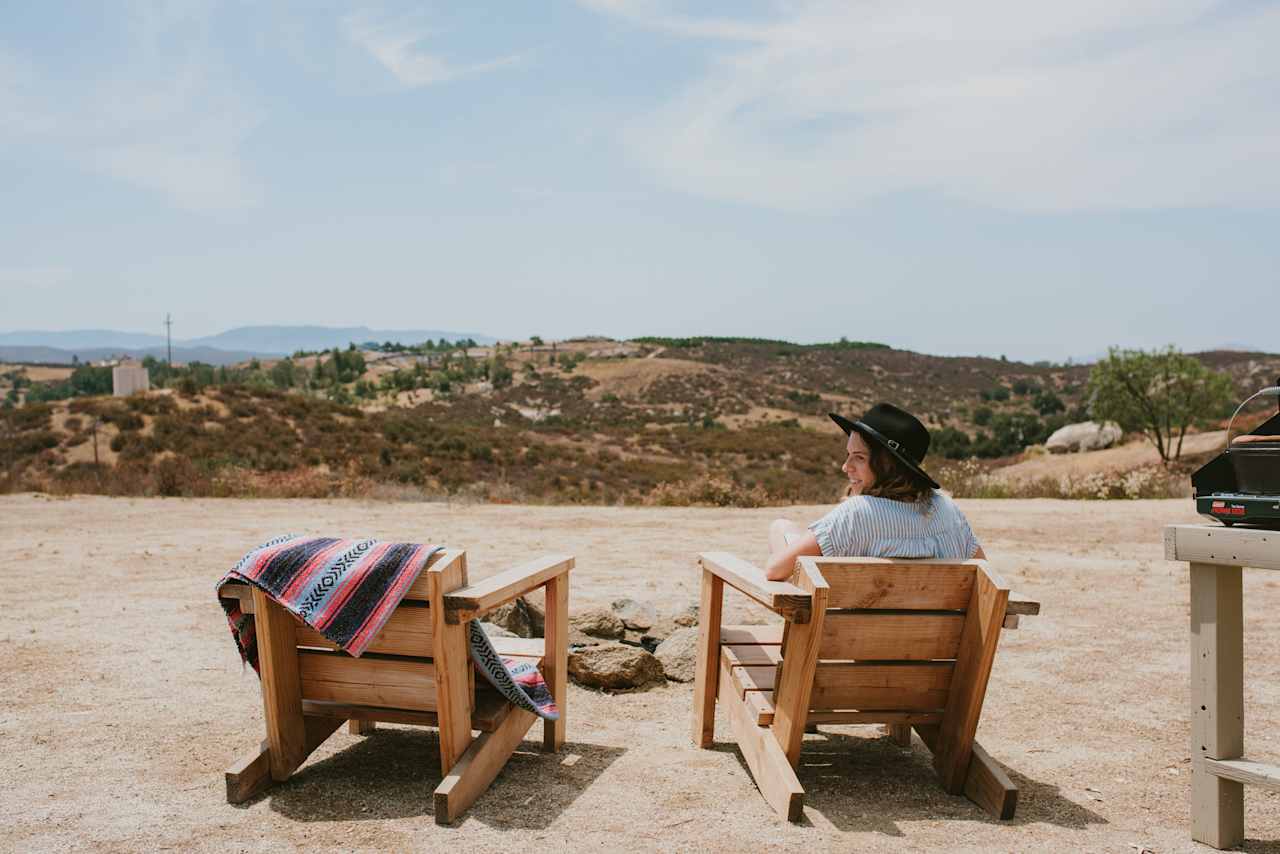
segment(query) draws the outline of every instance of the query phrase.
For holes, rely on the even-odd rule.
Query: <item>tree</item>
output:
[[[275,386],[280,389],[288,389],[295,385],[298,379],[295,364],[290,358],[284,358],[275,363],[270,372],[271,378]]]
[[[70,386],[75,394],[82,395],[107,395],[112,393],[113,387],[112,372],[111,368],[105,367],[98,368],[86,365],[82,365],[74,369],[69,379]]]
[[[1046,389],[1036,393],[1033,400],[1033,407],[1043,416],[1047,416],[1066,411],[1066,407],[1063,401],[1052,391]]]
[[[1162,350],[1147,351],[1112,348],[1107,358],[1098,362],[1090,373],[1088,388],[1091,412],[1096,419],[1116,421],[1124,430],[1141,432],[1153,443],[1165,463],[1180,458],[1183,438],[1189,426],[1208,422],[1225,415],[1235,392],[1229,376],[1208,369],[1199,361],[1170,346]]]

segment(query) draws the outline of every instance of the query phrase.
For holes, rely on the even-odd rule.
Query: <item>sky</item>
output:
[[[178,339],[250,324],[311,324],[468,330],[500,337],[745,335],[798,341],[873,340],[923,352],[1063,360],[1116,346],[1280,349],[1273,308],[1280,290],[1280,3],[1179,0],[1028,2],[715,2],[682,4],[643,0],[513,3],[156,2],[59,3],[0,1],[0,330],[106,328],[160,333],[169,312]]]

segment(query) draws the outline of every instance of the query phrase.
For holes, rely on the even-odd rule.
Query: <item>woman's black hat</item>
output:
[[[936,490],[941,486],[919,466],[930,446],[930,435],[928,429],[917,418],[898,407],[887,403],[881,403],[872,407],[858,420],[852,421],[834,413],[829,413],[829,417],[844,430],[847,435],[856,430],[864,439],[875,442],[887,450],[908,469],[928,482]]]

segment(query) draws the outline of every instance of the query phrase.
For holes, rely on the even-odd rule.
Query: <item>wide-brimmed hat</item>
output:
[[[891,404],[881,403],[874,406],[859,419],[853,421],[832,412],[828,416],[848,434],[855,430],[866,440],[875,442],[887,450],[908,469],[925,480],[935,489],[941,488],[939,484],[921,468],[920,464],[926,455],[930,444],[930,433],[922,422],[909,413]]]

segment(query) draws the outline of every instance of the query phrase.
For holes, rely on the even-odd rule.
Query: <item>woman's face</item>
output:
[[[861,495],[875,484],[875,477],[870,464],[870,449],[861,435],[854,431],[849,434],[846,449],[847,457],[842,467],[850,482],[850,495]]]

